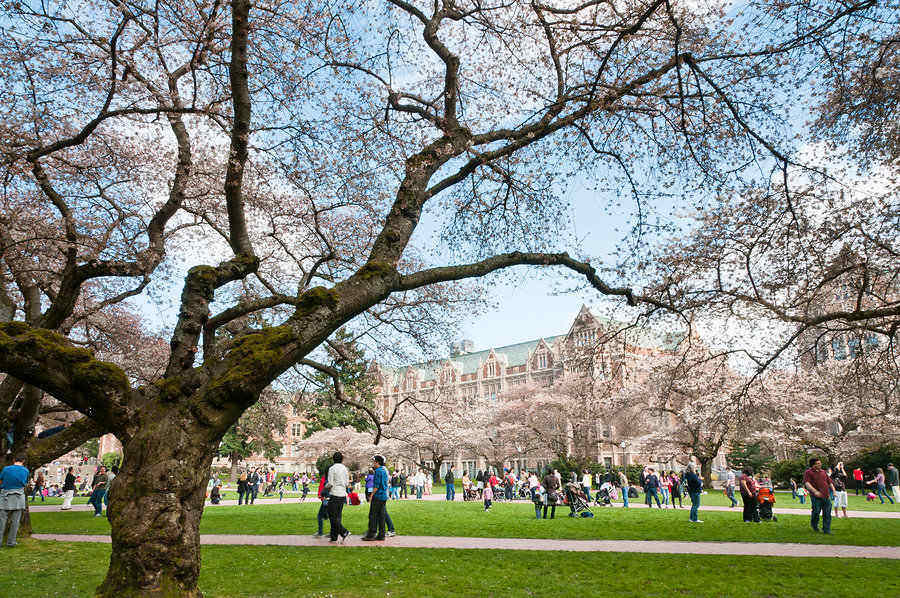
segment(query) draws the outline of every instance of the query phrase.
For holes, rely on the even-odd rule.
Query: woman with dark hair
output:
[[[875,484],[875,491],[876,495],[880,500],[883,505],[886,497],[892,505],[894,501],[888,493],[886,489],[884,472],[882,468],[877,468],[875,477],[866,483],[869,484]]]
[[[743,505],[743,522],[760,522],[757,499],[758,489],[757,483],[753,476],[753,468],[748,466],[742,470],[742,475],[740,479],[740,489]]]
[[[555,517],[555,510],[558,499],[560,489],[560,485],[559,481],[552,471],[548,470],[542,481],[542,485],[544,489],[543,500],[543,518],[547,520],[548,508],[551,507],[550,516],[551,519]]]
[[[325,489],[329,492],[328,507],[329,518],[331,527],[330,542],[345,541],[352,533],[342,525],[342,512],[347,500],[348,487],[350,483],[349,471],[343,464],[343,454],[336,451],[333,456],[333,464],[328,471]]]

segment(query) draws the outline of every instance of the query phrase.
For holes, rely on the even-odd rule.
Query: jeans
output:
[[[399,500],[400,496],[400,487],[395,486],[391,486],[393,487],[390,487],[390,498],[395,499]]]
[[[508,500],[512,500],[513,496],[513,490],[512,486],[508,485],[507,485],[504,490],[505,494],[505,498]]]
[[[861,490],[863,490],[863,494],[865,494],[863,480],[859,479],[861,480],[855,480],[856,486],[855,491],[856,489],[856,495],[859,496]]]
[[[541,519],[541,513],[542,505],[539,503],[535,503],[535,507],[536,519]]]
[[[8,517],[10,521],[10,527],[6,542],[7,546],[15,546],[17,543],[16,538],[23,510],[12,510],[0,509],[0,545],[2,545],[3,541],[2,535],[5,529]]]
[[[248,493],[249,498],[244,500],[249,500],[249,504],[254,504],[256,498],[258,494],[258,490],[259,486],[256,484],[249,486]]]
[[[42,501],[42,502],[46,502],[42,491],[44,487],[36,485],[32,490],[31,501],[34,502],[35,500],[35,496],[40,496]]]
[[[421,499],[423,494],[424,488],[424,486],[418,485],[416,487],[416,495],[417,499]]]
[[[549,505],[550,509],[551,509],[550,516],[551,519],[555,518],[555,512],[556,506],[554,503],[553,505]],[[544,505],[543,506],[543,518],[547,520],[548,505],[546,504]]]
[[[103,504],[104,499],[106,495],[106,491],[102,488],[98,488],[93,491],[88,503],[94,506],[96,516],[102,514]]]
[[[646,501],[648,506],[652,508],[652,499],[656,499],[657,507],[661,508],[660,498],[657,492],[657,488],[648,488],[646,492]]]
[[[447,485],[446,490],[446,500],[449,501],[453,501],[455,498],[455,485],[451,483]]]
[[[323,535],[323,524],[324,520],[328,518],[327,500],[321,500],[320,508],[317,514],[318,535]]]
[[[629,495],[628,497],[629,486],[625,486],[622,488],[623,502],[623,507],[629,507]]]
[[[731,502],[731,507],[735,507],[738,503],[734,495],[734,486],[728,486],[727,488],[726,486],[727,496]]]
[[[800,503],[803,504],[805,504],[805,494],[799,494]]]
[[[667,487],[664,486],[660,488],[661,498],[664,505],[668,506],[669,502],[669,492]]]
[[[346,497],[337,497],[331,496],[328,501],[328,511],[330,523],[330,540],[337,540],[338,536],[344,536],[350,532],[342,525],[342,512],[346,501]]]
[[[389,514],[385,508],[385,520],[388,532],[394,533],[395,529],[393,523]]]
[[[743,522],[760,522],[759,512],[758,511],[758,504],[755,497],[749,497],[742,494],[743,508]]]
[[[592,500],[590,492],[590,486],[582,486],[582,489],[586,496],[587,501],[589,502]]]
[[[697,522],[698,520],[698,510],[700,505],[701,497],[701,492],[689,492],[689,496],[691,501],[691,506],[690,513],[689,517],[690,521]]]
[[[825,533],[830,533],[831,517],[831,511],[832,507],[831,500],[827,497],[819,497],[811,496],[811,527],[818,532],[819,517],[821,512],[822,520],[822,531]]]
[[[798,495],[797,494],[796,488],[792,488],[792,498],[796,500]]]
[[[385,539],[386,511],[386,500],[373,497],[370,502],[370,507],[368,521],[368,529],[366,535],[368,537],[375,537],[378,539]]]
[[[884,504],[884,498],[887,498],[890,503],[894,505],[894,501],[888,493],[884,484],[879,484],[876,488],[876,494],[879,498],[882,504]],[[882,499],[882,493],[885,496]]]
[[[64,492],[63,497],[63,501],[61,509],[66,510],[71,509],[71,505],[74,495],[74,490],[69,490]]]

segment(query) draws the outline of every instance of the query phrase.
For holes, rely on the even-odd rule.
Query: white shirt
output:
[[[589,474],[584,474],[582,480],[582,486],[586,487],[590,487],[591,485],[591,474],[587,473]]]
[[[341,463],[335,463],[328,470],[325,489],[326,488],[331,496],[340,497],[346,497],[347,493],[347,487],[349,483],[349,473],[346,467]]]

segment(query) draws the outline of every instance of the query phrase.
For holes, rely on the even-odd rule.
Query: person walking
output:
[[[446,495],[445,497],[447,501],[454,501],[455,497],[455,475],[453,470],[454,466],[453,464],[450,464],[446,474],[444,480],[446,487]]]
[[[405,471],[401,470],[399,475],[400,487],[400,498],[404,499],[408,498],[408,479]]]
[[[330,542],[337,542],[339,537],[344,543],[353,534],[342,525],[342,513],[347,497],[347,488],[350,481],[349,472],[343,464],[343,455],[338,451],[333,454],[333,464],[328,470],[325,488],[329,492],[328,509],[330,524]]]
[[[0,547],[4,540],[3,534],[6,528],[7,520],[10,522],[9,531],[6,537],[6,547],[17,547],[17,535],[22,515],[27,506],[25,494],[25,486],[29,477],[29,470],[23,465],[24,457],[16,455],[12,465],[6,466],[0,471]]]
[[[320,507],[317,514],[317,533],[312,536],[317,537],[323,537],[323,524],[325,520],[329,518],[327,504],[328,506],[328,492],[325,488],[327,478],[326,474],[321,474],[320,477],[317,496],[320,501]]]
[[[700,506],[701,496],[703,486],[702,481],[695,471],[695,467],[693,463],[689,463],[684,476],[687,483],[687,489],[691,504],[689,517],[689,521],[696,523],[703,523],[698,517],[698,511]]]
[[[94,506],[95,512],[94,516],[99,518],[102,514],[103,504],[108,483],[108,477],[105,466],[100,466],[98,472],[94,477],[91,483],[92,493],[88,503]]]
[[[848,480],[844,467],[843,462],[838,462],[831,476],[834,489],[834,500],[833,504],[835,517],[839,516],[839,508],[843,510],[844,518],[847,518],[848,498],[846,485]]]
[[[420,467],[414,477],[414,483],[416,491],[416,498],[421,500],[423,495],[425,484],[425,479],[426,477],[424,472]]]
[[[869,484],[875,484],[875,491],[882,504],[884,504],[884,498],[887,498],[890,503],[894,505],[894,501],[886,490],[885,483],[885,476],[883,471],[881,468],[877,468],[875,477],[866,483]]]
[[[31,502],[35,502],[35,496],[38,495],[41,497],[42,502],[45,502],[43,491],[45,484],[45,477],[43,472],[39,471],[35,479],[32,489],[31,498]]]
[[[729,469],[726,479],[725,490],[726,495],[729,499],[731,503],[729,508],[735,507],[738,503],[734,496],[736,480],[734,472]]]
[[[822,532],[830,535],[831,517],[831,504],[830,495],[835,489],[832,480],[822,468],[821,458],[811,457],[809,463],[810,467],[804,472],[803,485],[810,492],[811,506],[811,516],[810,523],[814,532],[818,532],[820,513],[822,520]]]
[[[371,504],[371,498],[375,491],[374,480],[375,474],[375,470],[370,467],[365,477],[365,498],[366,502]]]
[[[385,540],[386,512],[386,505],[388,498],[388,475],[387,470],[384,466],[385,460],[382,455],[374,455],[373,460],[373,491],[371,495],[367,534],[363,535],[362,541],[381,541]]]
[[[864,476],[863,471],[858,467],[853,470],[852,475],[855,483],[855,487],[856,495],[859,497],[861,490],[865,496]]]
[[[63,502],[60,510],[70,510],[75,491],[75,486],[76,478],[74,474],[74,467],[69,467],[67,471],[62,489],[63,495]]]
[[[255,498],[257,497],[259,488],[262,478],[257,468],[253,470],[251,474],[248,477],[248,488],[249,504],[255,504]]]
[[[887,485],[893,493],[893,497],[896,502],[900,502],[900,472],[892,463],[888,463],[886,471]]]
[[[240,474],[237,484],[238,505],[249,504],[248,483],[248,476],[246,470]]]
[[[644,482],[645,484],[646,502],[651,509],[652,507],[652,499],[656,499],[657,507],[661,509],[662,507],[658,492],[660,487],[660,482],[653,468],[648,468],[646,477]]]
[[[679,508],[683,508],[682,495],[682,481],[674,471],[671,471],[669,476],[671,500],[672,508],[675,508],[675,500],[677,499],[679,504]]]
[[[798,489],[796,481],[792,478],[790,478],[790,485],[792,493],[792,497],[795,501],[798,497],[797,490]]]
[[[760,523],[757,499],[758,491],[758,485],[753,476],[753,468],[748,466],[743,469],[739,484],[739,488],[742,499],[743,507],[743,521],[746,523],[753,522]]]
[[[624,468],[618,474],[619,479],[619,483],[622,490],[623,502],[623,508],[629,508],[629,495],[630,485],[626,474]]]

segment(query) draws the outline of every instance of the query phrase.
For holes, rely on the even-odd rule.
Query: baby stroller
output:
[[[765,521],[777,521],[777,517],[773,513],[773,506],[776,501],[773,491],[765,486],[759,489],[757,498],[759,505],[759,512],[760,520]]]
[[[579,517],[589,518],[594,516],[591,510],[586,496],[580,486],[574,483],[566,483],[565,492],[566,501],[570,508],[569,517]]]
[[[596,505],[601,506],[611,506],[610,487],[608,483],[604,483],[599,490],[595,493],[595,497],[594,501]]]
[[[463,501],[477,501],[478,499],[477,491],[470,485],[470,486],[463,488]]]

